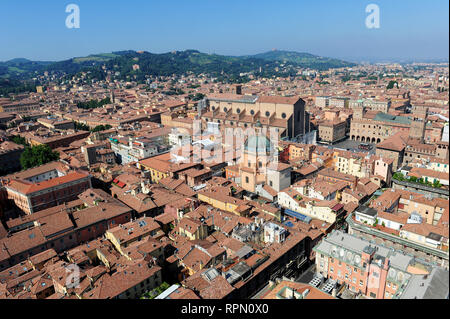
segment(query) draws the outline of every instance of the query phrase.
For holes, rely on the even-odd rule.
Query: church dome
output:
[[[254,136],[249,136],[244,145],[244,150],[250,152],[260,154],[269,154],[273,152],[273,146],[269,139],[265,136],[261,135],[258,135]]]

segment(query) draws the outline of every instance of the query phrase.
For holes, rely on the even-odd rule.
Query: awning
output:
[[[127,185],[125,183],[118,181],[120,182],[116,183],[117,186],[121,188],[123,188]]]

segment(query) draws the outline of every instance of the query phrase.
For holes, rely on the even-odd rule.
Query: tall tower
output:
[[[233,86],[232,89],[232,93],[239,95],[242,95],[242,86],[241,84],[237,84]]]
[[[115,102],[115,98],[114,91],[112,88],[110,95],[110,99],[112,104],[116,103]]]
[[[425,132],[425,128],[426,120],[421,118],[414,118],[414,119],[411,123],[410,127],[409,136],[410,138],[418,140],[422,143],[423,143]]]
[[[357,106],[353,108],[353,119],[363,119],[364,111],[364,107],[362,106]]]

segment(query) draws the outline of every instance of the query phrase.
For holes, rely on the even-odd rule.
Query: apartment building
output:
[[[448,271],[440,267],[409,255],[402,251],[390,249],[382,245],[372,243],[364,239],[335,230],[322,240],[318,245],[313,248],[316,254],[316,272],[341,284],[354,293],[359,293],[371,299],[385,299],[420,298],[428,294],[430,299],[448,298],[448,281],[449,275]],[[444,289],[434,290],[433,283],[443,281]],[[424,285],[417,285],[417,281],[424,281]]]
[[[346,131],[347,125],[346,121],[336,119],[332,121],[321,121],[318,126],[319,130],[319,137],[322,142],[333,144],[345,138],[346,136]]]
[[[44,165],[7,176],[1,179],[3,186],[7,193],[8,199],[12,200],[18,208],[27,214],[32,214],[38,211],[61,204],[68,201],[75,199],[77,195],[92,187],[90,174],[85,171],[78,171],[70,170],[66,165],[61,162],[52,162]]]
[[[23,99],[24,100],[16,101],[10,101],[3,103],[0,104],[0,112],[12,113],[21,114],[26,114],[31,113],[34,111],[39,111],[40,109],[40,104],[37,102],[33,100]]]
[[[391,105],[391,100],[385,100],[363,99],[359,99],[357,100],[349,100],[348,104],[351,109],[362,107],[369,109],[373,111],[378,111],[386,113],[388,113],[390,109]]]
[[[293,188],[288,188],[281,191],[278,195],[278,202],[284,209],[284,214],[294,217],[300,220],[308,222],[312,219],[316,219],[324,221],[330,224],[341,223],[344,216],[343,205],[336,200],[322,200],[304,196]]]
[[[158,150],[158,146],[150,140],[145,138],[138,138],[134,139],[122,138],[119,139],[115,138],[111,139],[111,148],[116,156],[118,161],[123,164],[127,164],[131,162],[137,162],[143,159],[151,157],[159,154]]]
[[[28,215],[10,220],[6,223],[11,236],[0,239],[0,270],[12,266],[48,249],[54,249],[59,254],[80,244],[104,235],[107,230],[121,224],[127,223],[131,218],[132,209],[98,189],[90,189],[78,196],[75,200]]]
[[[75,131],[71,130],[59,131],[55,131],[45,128],[39,128],[35,131],[31,132],[26,132],[19,134],[25,138],[28,143],[33,146],[40,145],[47,145],[53,149],[60,147],[65,147],[69,146],[72,142],[80,140],[87,138],[90,134],[90,132],[84,131]]]
[[[124,254],[124,249],[136,242],[148,240],[148,238],[163,234],[158,223],[152,218],[148,217],[142,217],[144,218],[137,219],[124,224],[119,225],[113,228],[109,229],[105,232],[105,236],[114,246],[121,254]]]
[[[20,158],[24,150],[24,146],[15,143],[10,141],[0,142],[0,172],[4,174],[10,173],[21,169]]]

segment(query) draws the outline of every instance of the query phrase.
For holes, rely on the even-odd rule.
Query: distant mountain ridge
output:
[[[297,65],[301,67],[321,69],[321,66],[332,68],[336,68],[352,66],[356,65],[356,64],[337,59],[325,57],[318,56],[308,53],[291,51],[275,50],[249,56],[254,58],[261,59],[269,61],[276,61],[284,63],[292,63]]]
[[[195,74],[205,73],[215,76],[223,76],[238,77],[244,74],[257,73],[261,71],[261,75],[265,76],[278,75],[282,76],[289,75],[295,75],[298,68],[308,68],[320,70],[353,66],[356,64],[336,59],[320,57],[311,54],[288,51],[271,51],[254,55],[238,56],[228,56],[202,53],[196,50],[174,51],[166,53],[157,54],[144,51],[127,50],[108,53],[95,54],[83,57],[77,57],[62,61],[55,62],[41,61],[32,61],[22,58],[13,59],[5,62],[0,62],[0,77],[20,78],[25,79],[44,72],[54,72],[64,74],[75,74],[79,72],[89,70],[100,76],[103,66],[110,70],[120,73],[125,78],[129,76],[142,78],[145,74],[163,76],[174,74],[182,74],[191,72]],[[139,65],[139,70],[132,66]]]

